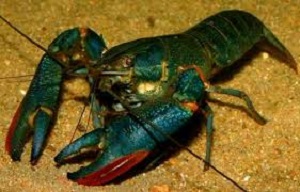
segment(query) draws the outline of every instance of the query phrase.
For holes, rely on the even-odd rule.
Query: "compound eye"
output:
[[[132,58],[128,57],[125,57],[124,60],[123,65],[126,69],[127,68],[132,66]]]

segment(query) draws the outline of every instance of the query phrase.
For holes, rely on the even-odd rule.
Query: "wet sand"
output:
[[[284,64],[265,54],[258,54],[250,60],[236,73],[230,74],[231,77],[217,83],[224,87],[229,87],[245,91],[252,99],[257,110],[268,119],[268,123],[263,126],[259,125],[242,110],[230,107],[230,105],[212,102],[211,106],[215,114],[214,124],[215,128],[212,155],[212,163],[226,174],[230,176],[246,189],[250,191],[300,191],[300,83],[300,76]],[[95,0],[78,3],[69,0],[53,1],[30,1],[2,0],[0,7],[0,13],[8,19],[24,32],[46,47],[59,33],[66,29],[78,26],[87,26],[104,35],[109,47],[138,38],[142,37],[173,33],[183,31],[194,25],[203,19],[222,10],[237,9],[248,11],[261,19],[286,46],[298,62],[300,62],[300,19],[299,0],[291,1],[270,0],[260,1],[211,1],[207,0],[197,1],[162,1],[154,0],[150,2],[134,0],[128,3],[118,0],[99,3]],[[30,78],[21,79],[0,80],[0,83],[0,154],[0,191],[98,191],[159,191],[164,192],[173,191],[239,191],[234,186],[212,170],[203,173],[203,164],[186,152],[182,150],[151,171],[137,175],[121,183],[102,187],[88,187],[80,186],[66,178],[66,172],[76,170],[83,165],[73,164],[56,168],[53,158],[71,138],[79,117],[83,104],[75,100],[73,96],[80,96],[88,93],[87,85],[80,81],[67,83],[62,105],[59,111],[57,121],[50,135],[44,154],[36,166],[31,166],[29,162],[31,143],[27,144],[23,154],[21,162],[12,162],[4,149],[4,142],[12,117],[30,82]],[[43,53],[13,31],[5,23],[0,22],[0,64],[1,77],[27,75],[33,73]],[[188,146],[196,153],[205,156],[205,125],[201,131]],[[240,106],[245,106],[240,100],[216,95],[214,98]],[[88,111],[85,116],[85,124],[88,115]]]

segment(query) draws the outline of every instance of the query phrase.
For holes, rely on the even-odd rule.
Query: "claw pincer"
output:
[[[9,129],[6,139],[5,147],[11,157],[15,161],[19,161],[25,144],[29,137],[33,132],[33,138],[31,154],[31,163],[34,164],[38,160],[42,153],[51,125],[53,119],[58,107],[61,88],[63,80],[66,75],[86,75],[87,71],[85,67],[86,64],[91,65],[100,58],[102,52],[106,47],[103,39],[90,29],[80,28],[73,28],[62,33],[51,43],[38,66],[27,93],[21,102],[15,114]]]
[[[57,108],[60,86],[62,79],[62,67],[55,61],[48,56],[46,54],[37,68],[36,73],[32,81],[28,92],[21,102],[11,124],[6,140],[6,149],[9,153],[14,161],[19,161],[23,150],[23,147],[28,138],[29,132],[34,132],[32,151],[31,156],[31,162],[34,163],[38,159],[41,154],[43,145],[49,129],[53,113]]]
[[[89,165],[74,173],[68,173],[68,178],[77,181],[79,184],[91,186],[98,185],[103,185],[126,172],[134,166],[142,161],[161,144],[167,141],[167,137],[159,131],[155,130],[152,126],[143,124],[134,117],[128,116],[123,116],[116,119],[104,128],[98,128],[91,132],[86,134],[82,137],[66,147],[60,153],[54,160],[59,163],[69,156],[78,153],[83,148],[95,145],[99,145],[101,141],[104,142],[104,146],[102,150],[101,156]],[[144,106],[135,112],[141,114],[138,118],[146,119],[157,126],[166,134],[172,135],[188,122],[193,113],[189,110],[172,101],[158,101],[155,105],[151,104]]]

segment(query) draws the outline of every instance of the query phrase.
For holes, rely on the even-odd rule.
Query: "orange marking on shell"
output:
[[[83,38],[87,36],[88,30],[87,28],[79,28],[80,36]]]
[[[194,69],[195,69],[197,73],[198,73],[200,78],[204,83],[205,86],[209,86],[209,84],[207,80],[206,79],[205,75],[200,67],[196,65],[187,65],[189,66],[185,66],[183,67],[181,66],[177,69],[181,70]]]
[[[199,110],[199,105],[195,102],[183,102],[182,104],[184,107],[189,109],[193,112],[195,112]]]

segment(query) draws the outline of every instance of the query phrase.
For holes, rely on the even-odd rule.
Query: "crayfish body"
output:
[[[255,45],[264,42],[277,50],[278,56],[290,66],[296,70],[296,62],[288,51],[269,30],[265,27],[263,23],[249,13],[238,11],[225,11],[206,19],[187,31],[179,34],[145,38],[122,44],[112,48],[105,52],[98,63],[92,69],[97,76],[95,76],[95,83],[98,90],[97,102],[94,106],[102,105],[103,97],[106,93],[111,96],[111,101],[104,107],[108,115],[104,119],[105,124],[94,131],[85,135],[62,150],[60,154],[55,158],[55,162],[61,162],[66,158],[77,153],[83,148],[92,146],[104,141],[104,146],[101,153],[94,162],[74,173],[69,173],[68,178],[72,179],[83,185],[103,185],[126,172],[134,166],[142,161],[164,142],[169,139],[166,135],[173,135],[183,129],[188,129],[185,125],[189,122],[193,114],[205,114],[207,121],[207,132],[206,155],[205,161],[209,163],[212,138],[212,126],[213,114],[205,99],[206,93],[214,93],[225,94],[241,98],[245,101],[252,117],[260,124],[266,124],[265,119],[256,112],[249,97],[241,91],[232,89],[226,89],[210,85],[209,81],[215,74],[239,59]],[[109,115],[114,113],[118,111],[118,115]]]
[[[64,70],[68,71],[70,67],[73,74],[83,73],[88,76],[93,91],[91,95],[91,105],[95,130],[86,134],[65,147],[55,158],[56,163],[61,163],[71,156],[78,154],[84,148],[95,146],[101,146],[101,151],[95,161],[76,172],[68,174],[68,178],[74,180],[80,184],[90,186],[103,185],[122,175],[149,157],[152,152],[159,148],[161,143],[168,141],[175,134],[186,127],[193,115],[204,114],[207,121],[206,129],[207,133],[206,154],[205,161],[209,163],[210,159],[213,125],[213,113],[205,99],[207,95],[213,93],[230,95],[244,100],[251,115],[259,124],[265,124],[266,120],[256,112],[249,97],[242,91],[210,85],[209,80],[224,68],[232,65],[254,46],[262,44],[276,52],[275,56],[282,60],[292,68],[297,70],[297,64],[289,52],[264,24],[250,13],[235,10],[231,11],[224,11],[209,17],[190,29],[182,33],[139,39],[113,47],[103,54],[100,54],[106,45],[101,42],[98,50],[84,48],[83,53],[93,51],[99,54],[92,62],[88,62],[75,69],[67,65]],[[8,151],[20,150],[25,142],[25,135],[20,135],[13,127],[10,131],[7,141]],[[35,113],[22,106],[22,111],[26,111],[27,115],[21,114],[17,116],[27,119]],[[17,137],[22,137],[22,146],[9,143],[15,140],[19,142]],[[14,120],[11,127],[24,125]],[[39,124],[33,126],[37,129],[47,129],[48,125],[39,128]],[[13,159],[19,159],[19,155],[12,155]],[[30,89],[27,95],[33,94]],[[53,62],[52,65],[62,66]],[[63,69],[59,68],[60,74]],[[61,78],[57,81],[61,83]],[[65,43],[62,39],[61,44]]]

